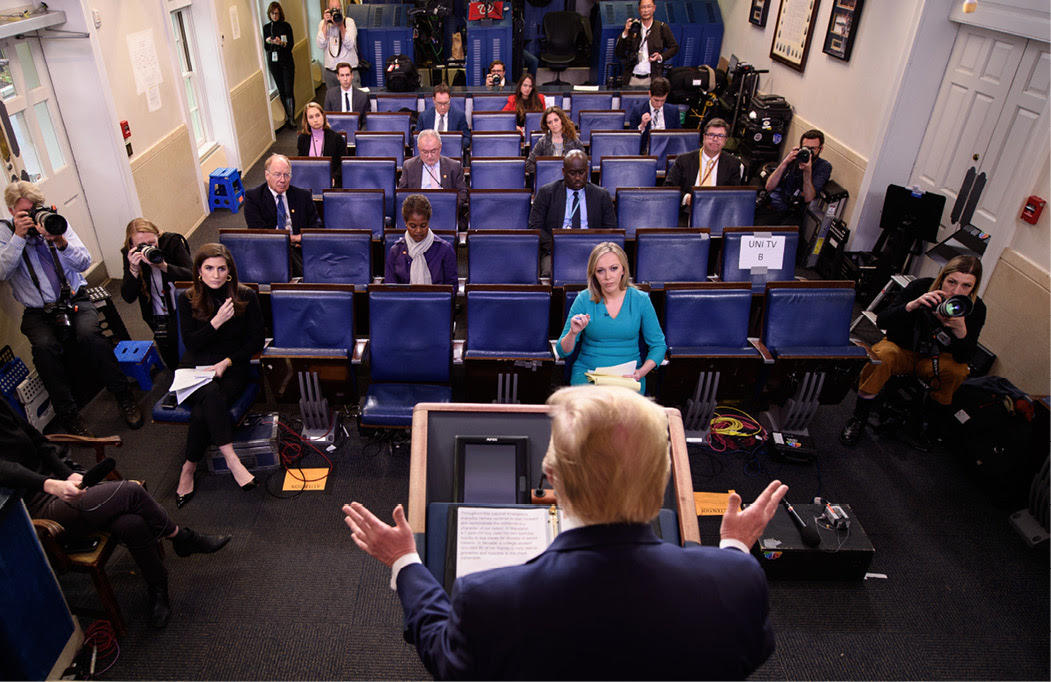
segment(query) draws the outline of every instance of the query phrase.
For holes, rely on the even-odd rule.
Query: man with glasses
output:
[[[501,60],[495,60],[490,63],[485,84],[488,89],[498,89],[503,88],[506,84],[506,66]]]
[[[467,205],[468,189],[465,182],[463,169],[461,163],[452,158],[441,155],[442,145],[440,136],[433,128],[419,131],[416,140],[418,155],[405,160],[402,173],[398,185],[398,189],[454,189],[458,192],[457,205],[461,224],[466,230],[466,218],[464,213]]]
[[[679,47],[668,24],[654,19],[655,5],[654,0],[639,0],[638,5],[639,19],[630,18],[626,21],[624,30],[615,43],[615,53],[624,66],[624,74],[630,74],[627,85],[633,87],[648,86],[652,78],[662,77],[665,63],[677,54]]]
[[[681,195],[681,206],[688,207],[692,202],[692,187],[737,186],[745,184],[745,171],[743,163],[734,155],[723,150],[729,131],[729,124],[721,118],[714,118],[705,125],[701,149],[679,155],[668,172],[665,182],[665,186],[679,186]]]
[[[438,83],[433,90],[433,103],[421,114],[418,124],[418,130],[433,129],[439,132],[462,132],[462,145],[465,150],[469,146],[471,133],[464,110],[458,106],[452,104],[449,86],[443,83]]]
[[[824,134],[815,128],[802,133],[799,146],[792,149],[766,180],[765,188],[769,195],[766,203],[757,208],[755,225],[801,225],[805,207],[818,196],[831,175],[832,167],[829,162],[819,157],[823,148]]]
[[[302,276],[302,255],[300,244],[302,229],[321,227],[310,190],[291,186],[291,166],[287,157],[280,154],[273,154],[265,161],[264,168],[265,183],[246,192],[244,212],[246,227],[253,229],[276,229],[289,231],[292,248],[292,276]]]

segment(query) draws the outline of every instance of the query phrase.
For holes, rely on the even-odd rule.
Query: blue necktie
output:
[[[56,301],[61,293],[61,282],[55,269],[54,261],[49,248],[48,242],[41,237],[36,237],[31,241],[35,242],[34,247],[45,275],[52,288],[54,295]],[[41,292],[42,297],[43,299],[43,292]]]
[[[287,215],[283,199],[283,195],[279,194],[276,198],[277,222],[277,229],[284,230],[287,222]]]
[[[571,229],[581,229],[581,218],[579,189],[573,192],[574,193],[571,218]]]

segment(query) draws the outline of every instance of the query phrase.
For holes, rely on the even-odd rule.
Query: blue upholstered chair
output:
[[[728,187],[695,187],[692,191],[690,225],[694,227],[708,227],[712,236],[721,236],[724,227],[735,226],[751,226],[755,220],[755,204],[757,192],[756,188]]]
[[[622,188],[616,191],[616,206],[619,228],[625,230],[629,238],[633,238],[637,229],[650,228],[677,228],[680,204],[681,200],[679,190],[673,187],[645,188]]]
[[[532,133],[541,131],[541,120],[543,112],[527,112],[525,116],[525,125],[524,127],[527,137],[531,137]],[[553,98],[553,96],[544,96],[549,100]],[[548,101],[548,106],[555,106]]]
[[[350,189],[330,190],[323,193],[323,210],[324,228],[329,229],[368,229],[375,239],[379,239],[383,232],[386,214],[384,189]]]
[[[295,283],[274,286],[271,292],[271,305],[273,321],[273,341],[263,352],[263,358],[278,356],[326,357],[350,360],[355,346],[354,327],[354,286],[338,284],[315,284]]]
[[[706,229],[660,229],[648,228],[636,230],[636,264],[633,272],[635,281],[648,283],[654,289],[662,289],[666,283],[679,282],[705,282],[707,278],[708,259],[711,241]]]
[[[641,134],[637,131],[593,131],[591,135],[590,144],[592,170],[599,170],[601,159],[606,157],[634,156],[639,154],[641,142]],[[658,164],[658,168],[662,169],[663,165]]]
[[[652,187],[656,186],[657,160],[654,156],[626,156],[624,157],[606,157],[600,160],[600,185],[609,192],[612,196],[616,196],[618,190],[623,187],[629,188]]]
[[[411,121],[409,112],[393,111],[395,112],[370,113],[366,118],[366,132],[401,132],[403,136],[402,145],[406,146],[411,135]],[[374,156],[385,156],[388,154],[366,154]]]
[[[396,179],[396,167],[398,163],[397,159],[393,157],[377,158],[368,158],[361,156],[350,158],[344,158],[342,162],[342,183],[344,189],[378,189],[383,190],[385,203],[385,216],[390,219],[393,215],[393,209]]]
[[[472,158],[471,171],[471,186],[472,190],[481,189],[497,189],[502,190],[521,189],[525,188],[525,159],[520,157],[481,158],[476,156]]]
[[[320,197],[322,192],[332,188],[332,169],[330,157],[289,157],[293,180],[293,184],[297,187],[310,190],[315,199]]]
[[[624,230],[589,230],[552,230],[553,243],[552,248],[552,285],[557,286],[587,282],[587,264],[592,250],[598,243],[610,241],[623,247],[625,239]]]
[[[580,118],[580,112],[587,110],[592,111],[610,111],[612,107],[613,94],[608,92],[597,93],[579,92],[574,92],[570,94],[571,100],[571,106],[570,115],[571,119],[579,128]]]
[[[533,190],[534,192],[544,185],[562,179],[562,172],[564,164],[564,157],[552,156],[548,157],[536,157],[536,169],[534,173],[534,183]]]
[[[369,230],[311,229],[302,231],[301,245],[303,258],[303,283],[312,284],[350,284],[362,288],[372,280],[371,257],[371,245],[373,233]]]
[[[355,139],[357,157],[393,157],[396,161],[396,165],[399,169],[404,162],[405,152],[405,136],[399,132],[373,132],[359,131]]]
[[[454,190],[440,190],[398,189],[396,193],[394,217],[394,225],[400,230],[404,230],[406,226],[402,211],[402,205],[407,197],[416,194],[424,195],[430,202],[432,213],[429,225],[432,230],[441,231],[456,231],[458,212],[457,203],[458,192]]]
[[[370,382],[360,414],[360,426],[365,427],[407,427],[411,424],[413,407],[420,402],[451,402],[451,391],[453,287],[448,285],[370,285],[369,290],[369,338],[367,353],[370,372]]]
[[[527,229],[531,203],[531,192],[525,189],[482,190],[471,189],[470,194],[470,221],[469,226],[470,230],[507,229]]]
[[[700,130],[669,129],[669,130],[658,130],[650,132],[650,141],[649,154],[658,156],[658,168],[666,168],[666,157],[670,154],[677,155],[700,148]]]
[[[486,230],[484,231],[469,231],[467,237],[468,259],[468,284],[536,284],[538,280],[539,232],[535,230]]]
[[[631,112],[635,109],[644,105],[648,105],[649,101],[649,93],[646,91],[625,91],[620,94],[618,107],[626,112]]]
[[[729,282],[750,282],[754,292],[761,293],[769,281],[793,281],[798,243],[798,228],[794,226],[776,226],[772,227],[726,227],[723,231],[722,265],[719,279]],[[780,260],[775,262],[765,261],[766,265],[758,265],[762,260],[758,257],[769,258],[770,252],[769,244],[771,240],[783,242]],[[749,252],[756,254],[749,258]]]
[[[419,111],[419,106],[418,97],[414,94],[380,94],[375,96],[375,112],[400,112],[404,109],[414,112]]]
[[[521,136],[516,132],[506,132],[491,131],[487,132],[472,132],[471,151],[472,174],[475,161],[484,157],[521,157]]]
[[[219,230],[219,242],[228,248],[237,266],[239,281],[267,285],[274,283],[284,283],[290,281],[290,236],[288,232],[271,229],[246,229],[224,228]]]
[[[478,150],[474,136],[479,132],[517,132],[516,125],[516,114],[512,112],[492,111],[475,111],[472,116],[473,125],[472,142],[474,154],[483,155]],[[495,154],[502,156],[506,154]]]
[[[360,113],[356,112],[326,112],[326,118],[330,127],[334,130],[345,134],[348,146],[354,145],[355,141],[355,136],[359,127]]]
[[[578,130],[582,141],[586,144],[590,144],[592,131],[619,131],[624,129],[626,115],[623,110],[584,110],[579,113],[579,121]]]
[[[467,325],[464,362],[468,400],[472,402],[527,403],[542,403],[548,393],[554,357],[548,338],[548,330],[552,292],[549,286],[468,285],[466,289],[466,317]]]
[[[476,94],[472,96],[472,125],[474,114],[481,112],[497,112],[501,111],[507,100],[506,94]]]

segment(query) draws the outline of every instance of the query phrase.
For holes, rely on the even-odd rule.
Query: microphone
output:
[[[805,545],[809,547],[816,547],[820,544],[821,539],[816,530],[808,526],[784,497],[781,502],[788,514],[799,531],[802,540]]]
[[[96,484],[103,480],[108,474],[114,470],[116,463],[112,457],[107,457],[83,474],[81,483],[77,487],[83,489],[87,488]]]

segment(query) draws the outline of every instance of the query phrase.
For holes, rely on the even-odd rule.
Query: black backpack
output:
[[[388,91],[395,92],[406,92],[418,90],[420,84],[420,78],[412,59],[403,54],[389,56],[385,63],[385,86]]]

